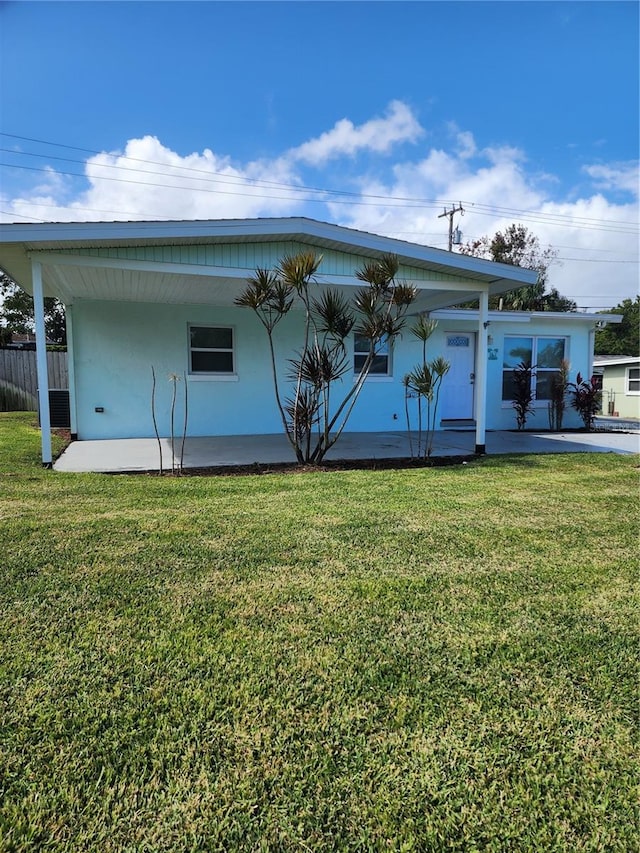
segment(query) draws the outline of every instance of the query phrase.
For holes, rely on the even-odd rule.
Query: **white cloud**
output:
[[[42,194],[63,194],[67,185],[65,177],[56,172],[52,167],[46,166],[44,170],[45,174],[44,179],[32,191]]]
[[[472,133],[468,132],[460,132],[457,134],[458,150],[458,156],[462,159],[466,159],[475,155],[477,151],[476,144]]]
[[[505,145],[480,148],[471,133],[452,125],[447,129],[451,147],[421,147],[415,157],[395,162],[387,155],[395,143],[414,141],[424,132],[407,105],[393,101],[385,118],[374,118],[357,127],[345,118],[324,134],[270,160],[258,160],[242,163],[209,149],[181,156],[153,136],[128,140],[122,152],[104,152],[85,161],[88,186],[80,192],[72,190],[74,182],[50,168],[40,186],[0,200],[4,221],[39,219],[51,221],[170,218],[193,219],[302,215],[446,249],[448,221],[438,215],[462,201],[466,213],[455,216],[465,241],[492,234],[514,222],[522,222],[546,244],[556,247],[563,262],[551,268],[550,284],[588,308],[612,306],[638,291],[638,202],[620,203],[618,193],[637,187],[637,164],[615,163],[586,166],[585,171],[601,188],[578,199],[562,195],[556,176],[531,174],[524,151]],[[328,162],[339,156],[350,156],[350,185],[334,177]],[[334,189],[355,190],[355,197],[295,190],[306,182]],[[320,178],[304,175],[307,163],[327,165]],[[363,175],[357,155],[366,151],[367,172]]]
[[[596,188],[604,190],[614,190],[631,193],[634,197],[638,198],[640,187],[639,165],[638,161],[631,161],[623,163],[599,164],[582,167],[583,171],[593,178]]]
[[[448,209],[461,202],[466,211],[453,220],[463,233],[463,242],[501,231],[513,222],[521,222],[540,238],[541,245],[557,247],[559,260],[550,268],[550,284],[582,306],[595,309],[609,307],[638,292],[638,208],[636,204],[619,204],[600,193],[588,198],[561,202],[549,198],[549,186],[556,183],[552,176],[535,177],[527,173],[525,156],[517,148],[486,148],[470,159],[465,149],[452,151],[432,150],[423,160],[395,165],[390,182],[364,180],[361,186],[362,197],[374,195],[381,199],[376,205],[353,205],[347,210],[341,205],[329,205],[333,219],[349,226],[447,249],[448,219],[437,219],[445,204]],[[393,206],[392,198],[423,198],[423,202]]]
[[[334,158],[347,155],[353,155],[362,150],[367,150],[379,153],[387,153],[393,145],[402,142],[415,142],[424,132],[408,106],[400,101],[393,101],[389,106],[386,117],[372,119],[357,127],[348,119],[344,118],[337,122],[332,129],[288,152],[289,159],[319,166]]]
[[[79,198],[77,204],[89,208],[96,206],[134,214],[136,218],[152,217],[182,219],[198,219],[224,217],[250,217],[268,214],[277,215],[290,209],[296,194],[275,188],[278,183],[295,185],[299,180],[284,159],[266,162],[256,161],[234,166],[229,156],[218,156],[208,149],[201,153],[193,153],[183,157],[163,145],[155,136],[128,141],[123,154],[99,154],[87,161],[86,172],[91,188]]]

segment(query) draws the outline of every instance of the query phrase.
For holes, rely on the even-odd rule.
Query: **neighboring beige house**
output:
[[[640,418],[640,357],[622,356],[595,356],[594,361],[594,374],[602,376],[602,414],[617,416],[623,418]]]

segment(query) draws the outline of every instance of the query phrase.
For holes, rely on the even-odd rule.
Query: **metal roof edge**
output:
[[[568,320],[574,322],[617,323],[622,322],[622,315],[581,312],[508,311],[490,310],[488,314],[489,320],[496,322],[509,322],[513,321],[522,322],[527,322],[532,319]],[[436,319],[442,318],[465,319],[476,321],[479,319],[479,311],[474,309],[437,309],[430,312],[430,316]]]
[[[44,243],[54,240],[60,242],[126,240],[169,240],[173,238],[234,237],[254,235],[264,237],[308,237],[335,242],[373,252],[397,254],[401,260],[449,267],[453,271],[487,276],[498,281],[505,279],[523,284],[535,284],[538,273],[524,268],[495,262],[350,228],[304,217],[274,217],[266,218],[214,220],[102,221],[46,223],[0,223],[0,243]]]
[[[631,364],[640,362],[640,356],[594,356],[594,366],[598,366],[602,367],[611,365],[612,366],[618,365]]]

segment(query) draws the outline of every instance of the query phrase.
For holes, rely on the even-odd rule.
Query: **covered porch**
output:
[[[65,304],[67,315],[71,433],[82,440],[129,440],[129,436],[150,435],[150,430],[139,425],[147,416],[146,389],[148,365],[168,351],[175,352],[175,364],[186,358],[181,336],[165,322],[166,335],[141,357],[140,340],[147,341],[161,311],[168,312],[187,329],[186,309],[190,318],[202,311],[210,318],[214,309],[230,324],[235,299],[257,267],[272,268],[281,256],[303,250],[317,251],[324,259],[317,278],[319,287],[337,289],[350,298],[362,282],[353,273],[363,261],[394,253],[400,262],[400,279],[412,282],[419,292],[411,311],[425,313],[477,299],[473,417],[475,428],[472,451],[485,452],[486,432],[488,307],[490,296],[536,281],[535,272],[303,218],[190,222],[56,223],[41,225],[7,225],[0,229],[0,263],[34,297],[43,465],[52,464],[43,303],[44,296],[54,295]],[[266,382],[248,384],[243,377],[254,375],[253,364],[240,378],[236,399],[250,400]],[[189,410],[200,423],[192,436],[202,436],[208,430],[203,405]],[[125,325],[128,332],[122,346],[108,343]],[[120,433],[107,434],[106,422],[121,424]],[[225,421],[218,432],[233,434],[236,425]],[[131,314],[141,316],[135,335],[131,330]],[[274,425],[264,423],[265,442]],[[253,346],[245,336],[246,353]],[[227,397],[235,390],[228,384]],[[398,455],[409,455],[404,447]]]
[[[561,432],[557,433],[537,432],[487,431],[486,436],[486,452],[492,454],[523,454],[585,452],[632,454],[640,452],[640,425],[635,432]],[[295,463],[295,455],[283,434],[262,435],[193,437],[185,439],[183,462],[185,469]],[[145,438],[72,442],[53,467],[56,471],[75,472],[123,473],[159,471],[160,451],[157,440]],[[410,438],[404,430],[380,433],[344,433],[326,457],[328,461],[365,459],[372,460],[406,459],[411,455]],[[432,456],[437,457],[453,457],[472,456],[475,452],[475,431],[444,430],[435,433]],[[175,440],[175,460],[169,439],[163,438],[161,442],[163,470],[171,470],[172,463],[179,465],[181,453],[181,438]],[[415,452],[417,438],[414,434],[411,438]]]

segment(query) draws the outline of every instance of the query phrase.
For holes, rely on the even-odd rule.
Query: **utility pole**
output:
[[[451,211],[447,211],[445,207],[443,214],[438,215],[438,218],[449,217],[448,249],[451,253],[453,242],[453,217],[455,213],[459,212],[464,214],[464,210],[460,202],[458,207],[453,207]]]

